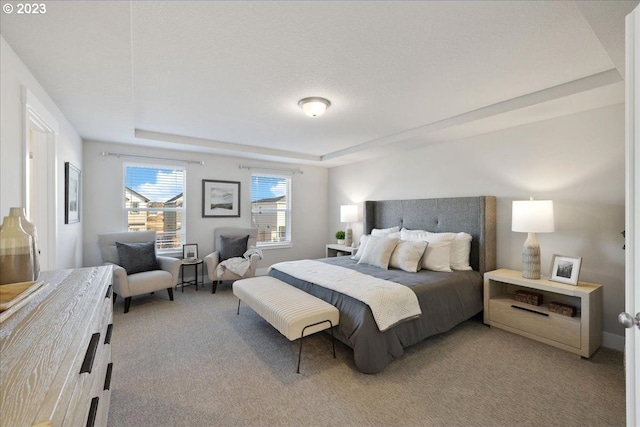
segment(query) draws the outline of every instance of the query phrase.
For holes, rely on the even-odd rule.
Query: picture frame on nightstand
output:
[[[183,259],[186,260],[197,260],[198,258],[198,244],[184,244],[183,247]]]
[[[582,257],[573,257],[554,254],[552,258],[551,266],[551,271],[549,276],[549,280],[561,283],[577,286],[578,282]]]

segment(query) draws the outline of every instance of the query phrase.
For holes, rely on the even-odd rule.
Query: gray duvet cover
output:
[[[345,256],[317,260],[335,265],[353,269],[362,273],[408,286],[416,293],[422,313],[420,317],[403,322],[383,332],[379,331],[370,309],[366,304],[349,296],[291,276],[274,268],[268,274],[336,306],[340,313],[340,322],[334,333],[338,339],[353,349],[355,364],[358,370],[364,373],[372,374],[382,371],[389,363],[403,355],[405,348],[421,341],[430,336],[444,332],[479,313],[483,308],[482,290],[483,282],[481,274],[476,271],[457,271],[449,273],[422,270],[417,273],[411,273],[393,269],[386,270],[357,262]]]

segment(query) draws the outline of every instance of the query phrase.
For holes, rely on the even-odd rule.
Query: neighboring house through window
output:
[[[259,246],[263,247],[285,245],[291,245],[291,176],[252,173],[251,180],[251,213],[252,227],[259,229],[257,240]]]
[[[124,175],[125,223],[128,231],[156,230],[157,234],[157,252],[167,252],[181,249],[185,241],[185,229],[184,225],[185,211],[184,197],[185,189],[185,167],[130,164],[124,163]]]

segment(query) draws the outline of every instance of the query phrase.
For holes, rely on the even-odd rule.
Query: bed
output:
[[[370,307],[361,301],[343,293],[330,289],[281,270],[275,265],[268,274],[336,306],[340,313],[340,322],[335,332],[337,338],[353,349],[356,368],[363,373],[373,374],[381,371],[390,363],[403,355],[404,349],[429,337],[446,331],[478,314],[483,308],[482,290],[484,272],[495,269],[496,257],[496,200],[494,196],[401,200],[369,201],[364,202],[364,234],[370,234],[373,229],[386,229],[395,226],[412,230],[425,230],[436,233],[451,232],[463,232],[472,235],[469,263],[473,270],[446,272],[423,270],[413,273],[391,268],[387,270],[371,265],[359,263],[349,257],[324,258],[316,261],[349,269],[370,276],[401,284],[415,292],[422,315],[399,323],[383,331],[379,329]]]

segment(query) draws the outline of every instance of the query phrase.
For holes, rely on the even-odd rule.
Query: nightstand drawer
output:
[[[490,322],[493,324],[499,324],[525,332],[540,337],[568,345],[577,349],[581,349],[581,327],[579,318],[573,318],[549,313],[545,310],[532,305],[530,308],[523,304],[519,304],[512,299],[506,298],[499,298],[490,300]],[[527,311],[531,310],[536,312]]]

